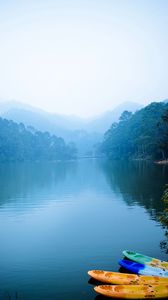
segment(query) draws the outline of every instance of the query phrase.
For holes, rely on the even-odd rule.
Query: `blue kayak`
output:
[[[153,267],[138,263],[128,260],[127,260],[124,259],[119,261],[120,266],[121,266],[130,271],[136,274],[144,275],[148,275],[164,277],[168,277],[168,270],[164,270],[159,268]]]

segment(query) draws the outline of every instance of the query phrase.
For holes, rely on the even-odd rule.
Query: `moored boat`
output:
[[[163,285],[102,285],[94,287],[94,290],[98,293],[105,296],[114,298],[129,299],[137,299],[164,298],[168,297],[168,285],[161,284]]]
[[[124,250],[123,253],[123,255],[129,259],[138,263],[144,264],[150,266],[160,268],[164,270],[168,270],[168,262],[164,261],[145,255],[132,251],[126,250]]]
[[[111,284],[125,284],[123,285],[130,284],[154,284],[168,284],[168,278],[155,276],[147,276],[132,274],[121,273],[117,272],[113,272],[101,270],[91,270],[87,273],[93,278],[104,283]]]
[[[124,259],[119,261],[120,266],[121,266],[130,271],[136,274],[145,275],[155,276],[164,277],[168,277],[168,270],[164,270],[160,268],[153,267],[138,263],[128,260]]]

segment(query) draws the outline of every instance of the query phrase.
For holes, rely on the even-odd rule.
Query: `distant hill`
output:
[[[58,136],[63,138],[67,142],[74,142],[76,145],[78,150],[79,156],[94,155],[94,145],[98,143],[102,140],[104,132],[110,127],[112,123],[118,121],[121,114],[124,110],[128,110],[133,112],[137,110],[141,107],[138,103],[126,102],[118,106],[113,110],[100,115],[93,119],[83,119],[75,116],[71,116],[63,115],[52,113],[47,112],[35,107],[25,104],[14,101],[0,103],[0,116],[9,120],[12,120],[18,123],[23,123],[27,126],[31,126],[41,131],[47,131]]]
[[[71,130],[75,130],[82,127],[85,122],[84,121],[84,120],[79,118],[75,116],[69,116],[52,113],[47,112],[36,107],[21,103],[19,102],[12,101],[5,103],[0,103],[0,113],[1,117],[8,119],[10,119],[16,122],[22,122],[27,125],[30,125],[40,130],[44,131],[48,131],[55,134],[62,136],[63,134],[66,137]]]
[[[0,115],[4,118],[11,119],[17,122],[23,122],[24,124],[34,126],[34,127],[44,131],[49,131],[66,137],[71,131],[78,130],[87,130],[90,132],[95,132],[104,133],[110,126],[113,122],[117,122],[120,116],[125,109],[129,111],[134,112],[142,107],[140,104],[132,102],[125,102],[119,105],[112,110],[99,115],[91,119],[84,119],[71,115],[70,116],[51,113],[47,112],[35,107],[25,104],[13,101],[5,103],[0,103]],[[65,134],[66,130],[68,132]]]
[[[134,112],[142,108],[142,105],[132,102],[124,102],[112,110],[104,113],[105,114],[100,115],[92,121],[88,123],[86,128],[87,128],[88,131],[94,131],[102,133],[109,129],[109,128],[113,122],[117,122],[123,111],[127,110],[133,112]]]

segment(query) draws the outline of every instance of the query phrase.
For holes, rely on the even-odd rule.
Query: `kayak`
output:
[[[164,277],[168,277],[168,270],[164,270],[159,268],[153,267],[138,263],[128,260],[127,260],[124,259],[119,261],[120,266],[121,266],[130,271],[136,274],[145,275],[155,276]]]
[[[94,287],[94,290],[98,293],[102,295],[115,298],[128,299],[137,299],[160,298],[164,298],[168,297],[168,285],[161,285],[102,285]]]
[[[124,250],[123,253],[125,257],[129,258],[129,259],[139,263],[144,264],[149,266],[161,268],[165,270],[168,270],[168,262],[164,261],[154,258],[148,256],[132,251]]]
[[[145,276],[141,275],[141,276],[133,274],[129,274],[116,272],[112,272],[100,270],[90,270],[92,271],[88,271],[88,274],[95,279],[105,283],[112,284],[125,284],[123,285],[130,284],[168,284],[168,278],[155,276]]]

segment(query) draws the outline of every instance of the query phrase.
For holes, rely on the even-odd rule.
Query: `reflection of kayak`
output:
[[[136,252],[125,250],[123,252],[124,256],[136,262],[150,266],[159,268],[166,269],[168,270],[168,262],[153,258]]]
[[[105,283],[112,284],[125,284],[123,285],[130,284],[168,284],[168,278],[163,277],[151,276],[141,276],[133,274],[128,274],[116,272],[111,272],[100,270],[92,270],[87,272],[89,273],[88,274],[95,279]]]
[[[94,287],[94,290],[98,293],[109,297],[126,299],[132,299],[157,298],[161,298],[168,297],[168,285],[102,285]]]
[[[128,260],[120,260],[119,263],[121,266],[134,273],[144,275],[150,275],[164,277],[168,277],[168,270],[165,270],[158,268],[153,267],[138,263]]]

